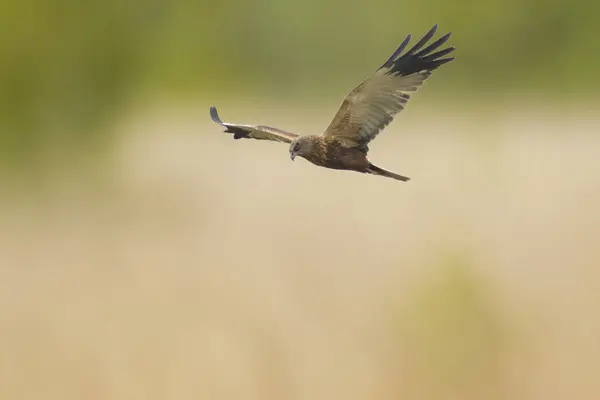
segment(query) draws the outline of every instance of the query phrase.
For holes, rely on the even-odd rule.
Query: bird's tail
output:
[[[376,175],[382,176],[395,179],[401,181],[405,181],[405,182],[410,180],[410,178],[400,175],[394,173],[381,168],[374,165],[370,163],[368,168],[367,168],[366,172],[371,174]]]

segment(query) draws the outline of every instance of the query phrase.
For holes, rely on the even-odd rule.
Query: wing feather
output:
[[[210,114],[213,121],[226,128],[225,132],[233,133],[233,138],[236,139],[248,138],[260,140],[267,140],[287,143],[291,143],[298,135],[275,128],[262,125],[249,125],[229,123],[221,120],[215,107],[211,105],[210,110]]]
[[[401,56],[410,41],[411,35],[407,36],[390,58],[370,77],[361,83],[347,95],[323,136],[328,137],[334,136],[349,146],[362,148],[366,152],[368,143],[376,137],[393,119],[396,114],[404,109],[412,94],[431,76],[432,71],[455,58],[442,58],[456,49],[451,47],[436,51],[450,39],[451,33],[445,35],[421,50],[435,34],[438,28],[437,24],[411,48]]]

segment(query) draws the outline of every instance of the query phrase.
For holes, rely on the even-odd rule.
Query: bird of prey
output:
[[[410,33],[386,62],[373,74],[361,83],[347,95],[327,129],[320,135],[302,136],[264,125],[248,125],[223,122],[220,118],[215,107],[211,105],[210,112],[213,121],[223,126],[226,132],[232,133],[234,139],[247,138],[289,143],[289,151],[292,161],[299,156],[318,166],[341,170],[348,170],[387,177],[407,182],[409,178],[383,169],[371,163],[367,157],[369,143],[393,120],[394,116],[404,108],[413,93],[432,75],[432,71],[454,59],[453,57],[443,58],[456,48],[450,47],[439,50],[450,38],[450,32],[423,48],[435,34],[438,28],[437,24],[409,50],[402,54],[412,38]]]

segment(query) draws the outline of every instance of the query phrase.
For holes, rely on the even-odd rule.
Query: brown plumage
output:
[[[403,110],[411,95],[432,75],[432,71],[455,58],[442,58],[456,49],[451,47],[436,51],[450,38],[451,33],[446,34],[425,48],[421,49],[435,34],[438,28],[437,23],[421,40],[401,56],[411,39],[409,34],[391,57],[370,77],[365,80],[347,95],[327,129],[320,135],[302,136],[267,126],[234,124],[221,121],[216,108],[211,106],[210,113],[213,120],[226,128],[225,132],[233,133],[234,139],[246,138],[276,141],[290,144],[289,150],[291,159],[300,156],[318,166],[334,169],[354,171],[387,177],[402,181],[409,181],[408,177],[396,174],[373,165],[367,158],[368,145],[393,119],[396,114]]]

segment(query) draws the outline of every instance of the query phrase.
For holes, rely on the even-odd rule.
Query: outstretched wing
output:
[[[280,142],[291,143],[298,135],[271,127],[260,125],[246,125],[223,122],[220,118],[215,107],[211,105],[210,109],[210,113],[212,120],[226,128],[225,132],[233,133],[234,139],[249,138],[261,140],[268,140]]]
[[[397,113],[403,110],[411,95],[432,75],[432,71],[455,58],[442,58],[456,49],[452,47],[437,51],[450,38],[451,33],[446,34],[425,48],[420,50],[436,33],[438,26],[437,23],[421,40],[405,53],[401,55],[412,38],[408,35],[391,57],[369,78],[364,81],[347,95],[323,136],[334,136],[348,145],[368,149],[367,144],[376,137],[379,132],[389,124]]]

